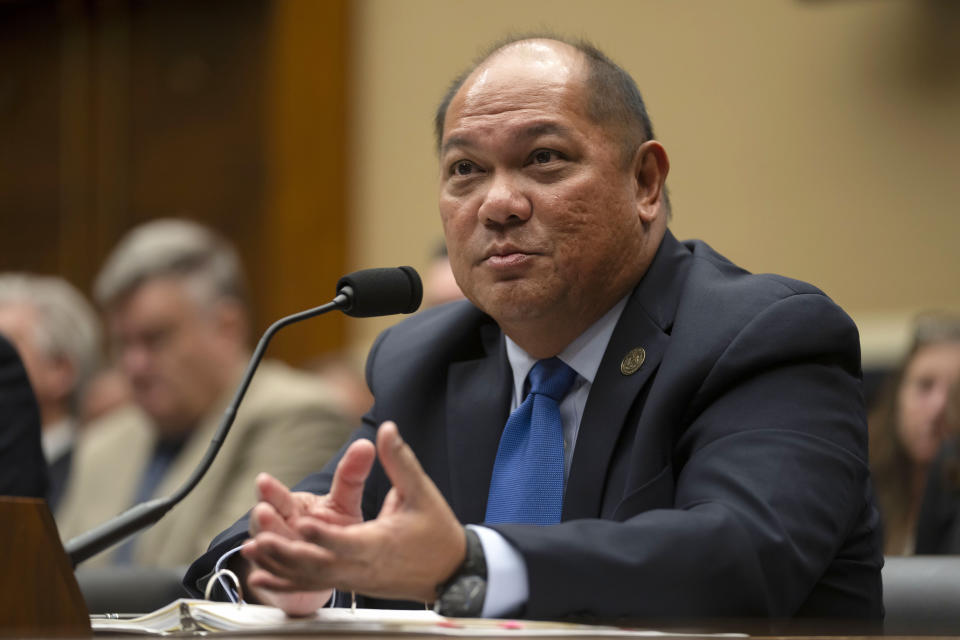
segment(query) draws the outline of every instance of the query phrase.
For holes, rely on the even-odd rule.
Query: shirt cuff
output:
[[[497,531],[482,526],[468,525],[478,536],[484,553],[487,570],[487,584],[486,595],[481,615],[486,618],[504,617],[520,610],[527,602],[529,592],[525,562],[519,552]]]

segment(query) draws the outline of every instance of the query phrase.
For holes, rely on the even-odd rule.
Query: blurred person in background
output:
[[[917,526],[917,538],[916,553],[921,554],[960,554],[960,383],[955,383],[952,388],[946,410],[947,438],[931,468]]]
[[[355,427],[360,424],[363,416],[370,408],[373,402],[373,397],[368,388],[364,376],[362,366],[351,358],[347,352],[335,352],[316,357],[303,366],[308,371],[314,373],[332,392],[341,409]]]
[[[350,357],[348,353],[343,352],[322,355],[309,361],[304,368],[315,373],[327,384],[334,389],[343,409],[355,424],[359,425],[363,416],[373,404],[373,397],[366,383],[361,362]],[[429,264],[424,274],[423,309],[429,308],[465,298],[454,277],[445,242],[440,240],[431,255]]]
[[[429,308],[453,301],[462,299],[465,297],[454,277],[445,242],[441,241],[431,256],[431,261],[425,274],[424,283],[424,308]]]
[[[84,426],[116,409],[125,406],[133,401],[131,388],[126,378],[114,365],[101,369],[92,377],[88,383],[81,399],[80,408],[81,426]]]
[[[946,410],[949,391],[960,377],[960,316],[946,313],[929,313],[919,316],[916,322],[911,346],[902,364],[887,385],[870,417],[870,459],[877,500],[884,522],[884,550],[887,555],[909,555],[914,554],[916,525],[930,467],[947,434]]]
[[[82,294],[66,281],[58,277],[9,273],[0,275],[0,329],[15,345],[22,359],[39,406],[42,429],[42,444],[44,457],[49,467],[50,484],[47,498],[51,511],[57,512],[66,488],[72,462],[76,431],[79,425],[79,405],[87,383],[100,362],[101,332],[97,316]]]
[[[187,220],[164,219],[143,224],[127,234],[106,261],[95,283],[95,298],[105,311],[106,325],[118,367],[130,385],[135,405],[111,413],[90,427],[79,442],[71,484],[59,521],[64,540],[94,527],[136,503],[172,493],[188,477],[205,452],[250,358],[248,309],[240,264],[234,248],[212,231]],[[342,445],[351,426],[341,413],[330,391],[313,377],[276,362],[264,361],[256,374],[220,453],[202,481],[181,504],[153,527],[89,561],[86,565],[132,563],[143,566],[179,566],[203,551],[209,538],[248,510],[253,479],[262,470],[294,482],[327,461]]]
[[[39,411],[22,361],[12,343],[0,332],[0,496],[15,496],[37,498],[45,498],[48,488],[48,476],[41,446]]]

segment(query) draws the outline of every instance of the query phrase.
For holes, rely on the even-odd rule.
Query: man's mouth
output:
[[[520,264],[532,257],[536,252],[511,244],[501,244],[490,247],[485,253],[484,262],[494,266],[510,266]]]
[[[490,255],[485,261],[490,265],[496,267],[507,267],[520,265],[530,259],[533,255],[523,252],[509,252],[507,253]]]

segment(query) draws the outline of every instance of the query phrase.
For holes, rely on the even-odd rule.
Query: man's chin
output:
[[[542,300],[532,292],[511,291],[509,295],[494,296],[484,300],[482,305],[477,305],[486,313],[501,323],[510,323],[535,321],[545,315],[545,305]]]
[[[158,432],[161,437],[173,437],[178,436],[188,430],[187,421],[180,413],[172,410],[169,406],[165,404],[146,402],[138,402],[141,408],[151,419],[153,426]]]

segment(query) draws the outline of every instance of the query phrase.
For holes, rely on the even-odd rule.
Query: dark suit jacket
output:
[[[882,616],[878,517],[870,489],[857,331],[851,320],[817,288],[778,276],[748,274],[699,242],[680,244],[668,233],[646,275],[634,290],[610,340],[585,406],[566,490],[561,525],[548,526],[494,525],[523,554],[529,578],[529,599],[522,615],[541,619],[590,614],[601,618],[663,616],[795,616],[874,618]],[[380,335],[370,353],[366,376],[377,401],[355,437],[372,438],[379,422],[392,418],[462,523],[481,523],[499,437],[508,414],[511,375],[499,326],[469,303],[455,303],[417,315]],[[185,576],[188,585],[208,571],[215,557],[243,536],[245,521],[224,533]],[[376,465],[364,491],[364,517],[374,518],[390,486],[381,468]],[[645,349],[646,361],[634,375],[621,374],[620,360],[636,346]],[[334,465],[304,480],[299,489],[326,492]]]
[[[49,488],[47,499],[50,510],[55,513],[65,493],[72,465],[73,451],[73,445],[67,451],[48,464],[49,478]]]
[[[48,485],[47,468],[41,446],[39,413],[34,395],[18,353],[6,338],[0,335],[0,495],[46,498]]]
[[[916,536],[916,554],[960,554],[960,476],[960,438],[954,437],[946,442],[932,465],[929,473],[924,497],[919,515]]]

